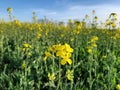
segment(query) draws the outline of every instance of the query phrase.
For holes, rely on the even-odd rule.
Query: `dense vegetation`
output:
[[[102,29],[97,27],[96,21],[93,22],[92,27],[87,27],[86,23],[77,21],[71,21],[70,19],[67,25],[54,23],[55,22],[26,23],[22,23],[17,20],[12,20],[9,22],[5,22],[1,21],[0,24],[0,90],[116,90],[120,90],[120,29],[115,27],[114,23],[113,25],[114,19],[110,24],[107,22],[108,27]],[[11,20],[13,18],[9,14]],[[95,21],[97,18],[95,15]]]

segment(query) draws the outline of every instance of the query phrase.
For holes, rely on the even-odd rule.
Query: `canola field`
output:
[[[97,23],[98,17],[94,15],[92,24],[87,24],[89,15],[86,15],[85,20],[81,22],[82,21],[77,21],[69,20],[67,24],[62,23],[50,22],[52,21],[46,22],[37,22],[33,13],[33,18],[34,22],[21,22],[18,20],[13,20],[11,12],[13,10],[9,7],[7,10],[9,14],[10,20],[9,22],[0,21],[0,90],[120,90],[120,28],[116,26],[117,17],[115,13],[110,14],[110,17],[106,21],[103,26],[98,27]]]

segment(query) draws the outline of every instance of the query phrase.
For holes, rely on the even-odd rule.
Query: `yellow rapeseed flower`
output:
[[[68,58],[64,58],[61,60],[61,64],[64,65],[68,62],[71,66],[72,62],[72,60]]]
[[[56,45],[55,46],[55,50],[57,51],[61,51],[66,48],[65,47],[65,46],[60,44]]]
[[[74,38],[70,38],[70,41],[74,41]]]
[[[116,24],[114,23],[110,24],[113,26],[111,27],[116,27]]]
[[[87,51],[88,53],[92,53],[92,49],[90,47]]]
[[[40,38],[42,35],[39,33],[37,33],[37,38]]]
[[[91,39],[91,42],[95,42],[98,41],[98,37],[97,36],[93,36]]]
[[[21,66],[22,69],[25,69],[26,65],[25,61],[24,61]]]
[[[19,27],[23,26],[22,25],[20,21],[18,20],[14,20],[15,25]]]
[[[13,10],[10,6],[9,8],[8,6],[7,11],[11,13]]]
[[[92,43],[91,47],[92,46],[93,47],[97,47],[97,44],[96,43]]]
[[[52,56],[53,58],[53,55],[49,52],[54,52],[55,55],[61,59],[60,63],[63,65],[67,64],[65,63],[72,64],[72,60],[70,59],[71,55],[71,54],[73,51],[73,50],[70,46],[70,45],[66,43],[67,44],[61,45],[62,44],[53,45],[53,46],[48,48],[48,52],[45,52],[45,56],[43,60],[46,60],[47,58]]]
[[[50,74],[51,73],[48,73],[48,77],[50,81],[54,81],[55,79],[56,78],[54,73]]]
[[[81,29],[81,26],[79,25],[78,24],[77,29]]]
[[[71,81],[73,81],[74,76],[73,75],[73,70],[67,70],[66,75],[67,79]]]
[[[30,56],[33,54],[30,52],[28,52],[27,55]]]
[[[23,49],[21,50],[25,51],[31,49],[29,48],[33,48],[32,47],[30,44],[26,43],[24,44],[23,45]]]
[[[22,45],[24,46],[22,47],[27,48],[31,48],[32,46],[30,44],[26,43]]]
[[[56,56],[62,57],[63,58],[66,54],[66,52],[64,51],[58,51],[57,53],[56,51]]]
[[[59,35],[62,37],[64,37],[64,34]]]
[[[65,46],[65,48],[66,52],[70,52],[71,54],[73,51],[73,50],[70,46],[70,45],[66,43]]]
[[[117,86],[116,84],[116,89],[119,90],[120,90],[120,84],[118,84]]]
[[[45,53],[45,57],[42,59],[45,60],[49,57],[53,56],[51,53],[46,51]]]

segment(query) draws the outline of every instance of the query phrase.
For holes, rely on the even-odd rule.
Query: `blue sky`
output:
[[[61,21],[61,20],[65,21],[69,19],[77,19],[82,20],[87,13],[90,17],[92,13],[92,10],[96,10],[96,14],[99,18],[99,20],[104,20],[108,17],[110,13],[114,12],[118,14],[119,17],[120,15],[120,0],[0,0],[0,19],[8,20],[8,14],[6,10],[9,7],[13,8],[13,16],[14,16],[21,21],[31,21],[32,19],[32,12],[35,11],[38,18],[43,18],[45,16],[50,19],[57,20]]]

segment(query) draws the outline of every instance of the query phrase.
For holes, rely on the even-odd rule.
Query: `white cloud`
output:
[[[49,16],[47,15],[56,15],[58,13],[56,12],[51,10],[43,9],[35,9],[31,10],[34,11],[38,14],[45,16],[45,15]]]
[[[66,9],[62,11],[55,11],[57,12],[55,16],[53,16],[53,20],[55,17],[55,19],[60,20],[75,19],[77,19],[82,20],[85,16],[87,13],[92,19],[92,10],[96,10],[96,14],[98,17],[100,22],[101,21],[105,21],[108,17],[110,13],[114,13],[113,12],[118,14],[118,20],[120,17],[120,6],[108,5],[102,4],[104,5],[98,5],[94,6],[96,5],[92,6],[80,6],[78,5],[70,6]]]
[[[22,20],[24,19],[31,20],[32,16],[32,12],[35,11],[38,18],[43,18],[45,16],[50,19],[61,21],[61,20],[66,21],[69,19],[76,19],[83,20],[83,19],[87,13],[90,17],[91,19],[92,17],[92,10],[96,10],[96,14],[98,17],[100,22],[101,21],[105,21],[107,17],[108,17],[110,13],[114,13],[113,12],[118,14],[118,18],[120,18],[120,6],[108,5],[102,4],[104,5],[85,6],[79,5],[73,5],[75,6],[71,5],[72,6],[68,5],[68,7],[66,4],[66,8],[62,10],[57,10],[57,8],[53,10],[51,9],[47,9],[41,8],[35,9],[23,10],[19,10],[13,11],[13,16],[14,14],[17,18],[18,16],[18,19]],[[0,15],[3,17],[6,15]],[[7,16],[7,11],[6,14]]]

